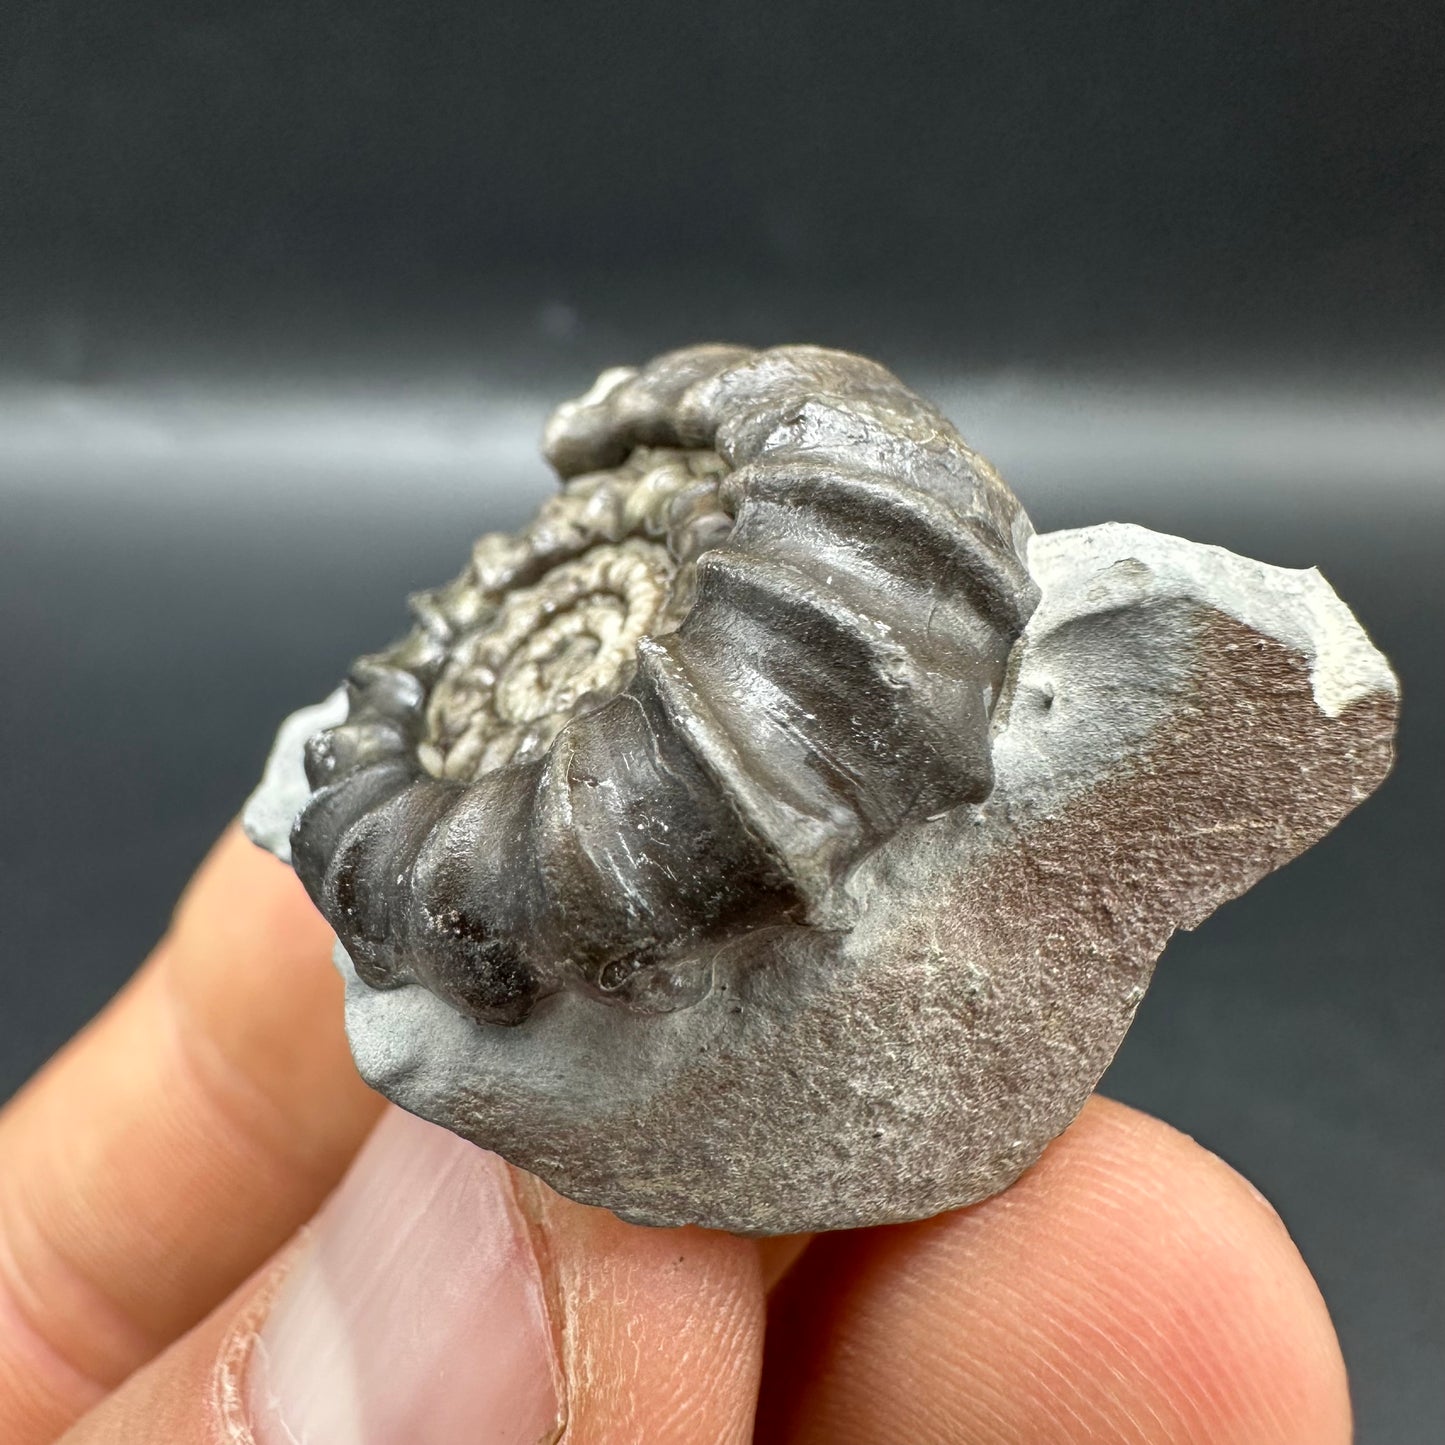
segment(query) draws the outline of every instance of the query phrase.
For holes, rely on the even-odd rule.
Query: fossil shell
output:
[[[565,486],[520,535],[483,537],[459,579],[413,600],[418,627],[396,647],[361,660],[350,674],[348,720],[316,737],[307,754],[313,795],[293,830],[293,864],[366,982],[380,988],[417,981],[478,1021],[519,1023],[543,997],[571,988],[632,1008],[664,1011],[693,1002],[710,987],[710,955],[744,933],[787,922],[839,928],[837,881],[903,826],[986,797],[992,782],[988,725],[1012,648],[1038,598],[1019,553],[1031,529],[1013,494],[937,412],[876,363],[808,346],[759,352],[712,346],[671,353],[638,372],[614,371],[552,418],[544,445]]]

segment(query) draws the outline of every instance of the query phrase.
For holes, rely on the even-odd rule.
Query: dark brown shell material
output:
[[[483,537],[458,580],[412,601],[418,625],[398,646],[358,661],[348,682],[348,721],[315,737],[306,754],[312,795],[291,834],[294,866],[367,984],[420,983],[478,1021],[518,1023],[543,996],[571,987],[642,1010],[678,1009],[708,991],[712,953],[743,933],[785,922],[841,928],[838,881],[902,827],[985,797],[991,788],[990,713],[1037,592],[1021,560],[1030,526],[1012,493],[937,411],[874,362],[826,349],[703,346],[667,354],[641,369],[606,372],[589,394],[553,415],[544,448],[565,486],[520,535]]]

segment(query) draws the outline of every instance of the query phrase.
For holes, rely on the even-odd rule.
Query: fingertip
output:
[[[768,1355],[762,1440],[854,1442],[875,1438],[890,1410],[901,1433],[920,1442],[948,1439],[1149,1442],[1331,1445],[1350,1438],[1350,1415],[1343,1363],[1319,1290],[1276,1214],[1232,1169],[1184,1135],[1126,1107],[1099,1100],[1011,1190],[977,1207],[915,1225],[817,1242],[779,1293],[779,1347]]]
[[[1217,1155],[1166,1123],[1112,1101],[1099,1098],[1048,1165],[1062,1198],[1066,1237],[1091,1269],[1056,1273],[1061,1318],[1092,1311],[1105,1317],[1098,1334],[1100,1364],[1112,1364],[1132,1385],[1141,1417],[1177,1422],[1166,1439],[1333,1445],[1351,1438],[1351,1412],[1344,1361],[1320,1289],[1278,1213],[1259,1190]]]

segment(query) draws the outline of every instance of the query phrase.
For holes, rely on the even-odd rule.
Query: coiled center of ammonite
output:
[[[429,740],[439,755],[440,776],[467,778],[543,751],[582,704],[611,698],[632,679],[638,641],[657,629],[677,568],[663,545],[631,538],[619,544],[595,546],[581,557],[553,568],[540,582],[507,595],[490,625],[461,639],[432,694],[428,708]]]
[[[696,556],[728,535],[732,523],[718,504],[717,485],[725,469],[714,453],[640,450],[620,468],[575,479],[520,536],[491,535],[477,545],[469,572],[450,587],[421,599],[430,615],[473,625],[450,628],[446,659],[428,698],[419,758],[433,776],[468,781],[497,767],[538,757],[570,719],[620,693],[635,675],[638,644],[644,637],[674,630],[690,605]]]

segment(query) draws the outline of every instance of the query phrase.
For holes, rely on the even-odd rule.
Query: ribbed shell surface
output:
[[[366,982],[378,987],[417,981],[478,1021],[518,1023],[544,995],[571,988],[639,1010],[684,1008],[708,990],[710,952],[774,924],[848,927],[844,884],[851,869],[902,828],[985,798],[991,786],[990,715],[1037,592],[1021,560],[1031,527],[1012,493],[937,411],[879,365],[849,354],[802,346],[760,351],[710,345],[664,355],[640,370],[616,369],[551,418],[543,445],[566,490],[521,536],[484,538],[459,582],[413,600],[418,626],[396,647],[361,660],[350,674],[348,721],[313,740],[306,763],[313,794],[292,832],[294,866]],[[469,686],[512,687],[520,720],[498,736],[464,729]],[[594,667],[608,646],[616,650],[615,685],[572,696],[565,668]],[[585,586],[593,591],[594,622],[567,612]]]

